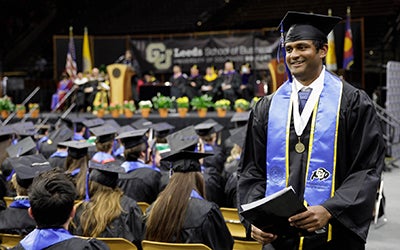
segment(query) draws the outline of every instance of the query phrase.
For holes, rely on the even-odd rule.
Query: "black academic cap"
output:
[[[62,119],[66,124],[69,128],[73,128],[78,125],[79,126],[84,126],[83,123],[83,121],[86,119],[82,117],[67,117],[63,119]]]
[[[26,137],[18,142],[18,143],[14,145],[10,145],[6,150],[9,156],[12,157],[18,157],[26,154],[30,152],[37,147],[35,143],[31,137]]]
[[[171,150],[172,151],[177,152],[175,151],[189,150],[194,151],[195,146],[197,146],[199,138],[193,126],[189,126],[172,134],[167,136],[167,140]]]
[[[29,122],[20,122],[13,124],[13,127],[16,134],[22,137],[33,136],[36,134],[35,126],[34,126],[33,122]]]
[[[282,20],[279,26],[282,32],[287,31],[285,42],[291,42],[299,40],[322,40],[327,41],[327,37],[329,33],[342,18],[336,16],[332,16],[299,12],[292,11],[288,11]]]
[[[49,140],[46,142],[49,144],[54,144],[56,145],[60,143],[61,142],[63,142],[71,140],[73,138],[74,132],[65,125],[62,125],[61,127],[54,131],[49,135]]]
[[[183,151],[179,151],[171,152],[166,156],[162,158],[162,161],[166,161],[171,162],[172,166],[172,170],[175,172],[190,172],[201,171],[201,166],[198,160],[205,157],[212,155],[214,154],[210,153],[200,153],[192,151],[182,150]]]
[[[132,126],[128,125],[125,125],[119,128],[121,129],[118,130],[118,134],[121,134],[125,132],[133,131],[135,130]]]
[[[200,136],[204,136],[220,132],[223,128],[223,126],[211,119],[209,119],[195,126],[196,133]]]
[[[247,112],[236,112],[232,117],[230,120],[230,122],[248,122],[250,115],[250,111],[245,111]]]
[[[113,119],[109,119],[105,120],[105,126],[106,124],[111,126],[118,130],[122,127]]]
[[[123,174],[126,173],[124,168],[123,168],[118,164],[114,162],[111,162],[104,164],[99,163],[91,160],[88,165],[90,169],[93,169],[90,173],[90,180],[112,188],[116,188],[119,175],[119,174]]]
[[[135,130],[122,133],[118,136],[117,135],[116,139],[121,139],[121,141],[125,147],[125,149],[131,148],[136,146],[142,143],[146,143],[147,141],[146,132],[147,134],[148,129],[138,129],[140,130]]]
[[[33,178],[40,174],[40,173],[45,172],[51,169],[50,163],[46,160],[44,156],[39,154],[40,155],[31,155],[19,157],[10,158],[10,161],[13,168],[15,170],[17,183],[24,188],[28,188],[32,184]]]
[[[153,123],[150,121],[143,118],[140,119],[136,121],[131,124],[135,129],[147,129],[151,128],[151,127]]]
[[[240,147],[242,148],[245,140],[246,136],[247,127],[243,126],[244,127],[241,127],[233,133],[232,133],[230,137],[228,137],[232,143],[236,144]]]
[[[159,138],[164,138],[169,134],[175,129],[175,126],[172,125],[166,122],[162,122],[154,124],[153,123],[152,127],[155,132],[155,136]]]
[[[113,141],[117,132],[117,129],[111,126],[106,124],[106,125],[90,128],[90,132],[94,134],[96,137],[96,142],[102,143],[110,141]]]
[[[62,142],[57,145],[60,145],[66,147],[68,147],[68,155],[75,159],[78,159],[83,157],[87,155],[88,153],[88,148],[93,146],[93,145],[85,141],[65,141],[67,142]]]
[[[100,126],[104,124],[106,122],[103,119],[99,118],[93,118],[95,119],[91,119],[82,121],[83,124],[88,128],[92,128]]]
[[[12,135],[16,133],[15,132],[11,125],[7,125],[5,126],[0,126],[0,142],[4,141],[11,138]]]

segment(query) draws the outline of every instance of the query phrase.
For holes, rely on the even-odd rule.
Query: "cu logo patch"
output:
[[[149,43],[146,49],[146,60],[154,65],[156,69],[163,70],[170,68],[172,65],[172,55],[173,53],[172,49],[167,49],[164,43]]]
[[[317,169],[318,170],[313,171],[311,176],[311,180],[317,179],[321,181],[323,181],[327,179],[330,175],[329,171],[328,171],[324,168],[321,167]]]

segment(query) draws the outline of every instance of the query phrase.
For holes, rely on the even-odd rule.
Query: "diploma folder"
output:
[[[288,218],[296,214],[306,211],[307,209],[295,194],[295,192],[291,185],[279,191],[264,198],[247,204],[241,205],[242,209],[240,213],[245,219],[258,228],[265,232],[272,233],[282,237],[295,237],[301,235],[305,235],[309,234],[306,230],[302,230],[289,225]]]

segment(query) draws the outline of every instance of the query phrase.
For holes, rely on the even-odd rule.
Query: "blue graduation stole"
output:
[[[81,141],[86,140],[82,135],[75,133],[74,132],[73,140],[76,141]]]
[[[57,151],[53,153],[49,158],[59,157],[60,158],[66,158],[68,156],[68,152],[66,151],[61,151],[59,152]]]
[[[75,170],[71,171],[70,176],[74,177],[75,176],[79,174],[80,170],[80,168],[76,168],[78,169],[73,169]]]
[[[9,206],[9,207],[14,208],[26,208],[24,209],[30,208],[30,203],[29,199],[17,199],[13,201]]]
[[[63,241],[73,238],[74,236],[69,233],[68,231],[63,228],[58,228],[54,229],[36,229],[34,230],[23,239],[19,242],[23,247],[26,250],[31,250],[44,249],[48,247]]]
[[[124,168],[126,173],[128,173],[136,170],[142,168],[148,168],[153,170],[156,171],[160,172],[160,170],[156,167],[145,164],[139,161],[126,161],[122,163],[121,167],[123,167]]]
[[[314,109],[312,117],[307,159],[305,187],[304,199],[310,205],[320,205],[334,195],[337,142],[337,134],[339,119],[340,102],[341,98],[343,85],[340,80],[329,72],[325,70],[324,86],[319,99]],[[287,81],[279,88],[273,97],[270,105],[267,131],[266,164],[266,196],[274,193],[288,186],[289,172],[289,146],[290,122],[292,115],[292,103],[290,99],[293,83]]]
[[[204,200],[204,199],[196,190],[192,189],[190,196],[190,198],[194,198],[202,200]]]
[[[99,163],[103,163],[102,164],[110,162],[115,161],[115,158],[110,154],[103,152],[98,152],[93,155],[92,160],[93,160]]]

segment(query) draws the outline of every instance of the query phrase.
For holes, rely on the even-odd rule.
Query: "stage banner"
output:
[[[134,53],[142,68],[146,70],[151,70],[155,73],[171,73],[173,64],[180,64],[185,72],[189,72],[190,66],[196,63],[203,72],[207,65],[214,65],[216,68],[221,69],[225,61],[229,59],[234,61],[238,70],[242,63],[250,63],[255,70],[264,70],[268,69],[268,63],[272,58],[276,57],[276,52],[279,42],[279,38],[276,34],[268,36],[256,36],[252,34],[245,35],[237,36],[220,35],[216,36],[179,38],[164,39],[132,40],[132,46]]]

